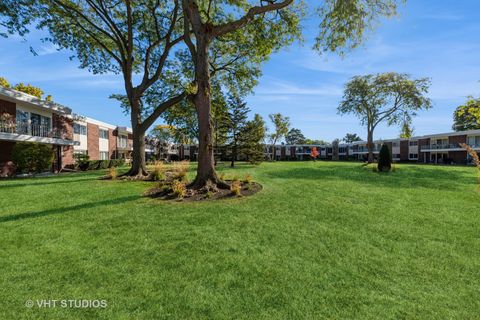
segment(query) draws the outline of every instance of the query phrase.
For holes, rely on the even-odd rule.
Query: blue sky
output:
[[[263,67],[263,75],[253,94],[246,99],[253,113],[259,113],[266,118],[270,113],[279,112],[290,117],[292,126],[301,129],[308,138],[330,140],[341,138],[348,132],[354,132],[365,138],[365,130],[353,116],[339,116],[336,111],[345,82],[354,75],[391,71],[410,73],[414,77],[430,77],[432,81],[430,96],[434,103],[433,109],[420,113],[413,123],[417,135],[451,131],[453,110],[470,95],[480,96],[480,23],[477,16],[480,11],[480,0],[453,1],[449,0],[411,0],[401,8],[398,17],[382,21],[370,35],[362,47],[355,50],[342,59],[334,55],[321,55],[311,50],[318,20],[310,19],[305,22],[304,45],[295,44],[273,55]],[[51,45],[39,42],[42,33],[35,31],[29,35],[27,43],[18,37],[0,38],[0,76],[6,77],[11,83],[28,82],[40,87],[48,94],[52,94],[55,101],[70,107],[77,113],[114,124],[129,125],[129,119],[122,112],[117,102],[108,98],[110,94],[123,92],[122,80],[116,75],[93,75],[86,71],[77,68],[77,62],[69,60],[70,53],[56,51]],[[376,128],[375,138],[390,138],[399,136],[399,128],[383,126]],[[34,57],[29,50],[30,45],[39,53]]]

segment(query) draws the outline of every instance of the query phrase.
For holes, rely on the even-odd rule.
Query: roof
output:
[[[73,112],[71,109],[63,105],[57,103],[44,100],[40,99],[39,98],[23,92],[18,91],[13,89],[0,86],[0,97],[8,101],[25,103],[31,105],[35,107],[41,107],[39,108],[50,110],[50,111],[62,114],[69,115]]]

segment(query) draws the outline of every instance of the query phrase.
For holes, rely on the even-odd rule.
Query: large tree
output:
[[[464,105],[457,107],[454,113],[454,120],[453,129],[456,131],[460,131],[473,130],[480,129],[480,98],[476,99],[471,96]]]
[[[128,175],[147,176],[145,162],[145,132],[163,112],[183,99],[187,95],[188,82],[182,87],[167,84],[180,73],[171,71],[169,61],[173,54],[172,50],[179,44],[183,44],[184,34],[188,34],[188,30],[184,31],[179,0],[162,1],[154,0],[26,0],[16,1],[4,0],[0,6],[0,28],[0,35],[15,32],[25,34],[34,21],[37,28],[45,29],[50,33],[46,39],[61,48],[72,51],[80,63],[80,68],[85,68],[95,73],[112,73],[121,74],[124,83],[125,101],[129,108],[133,135],[133,163]],[[162,89],[162,98],[156,106],[146,110],[142,101],[143,96],[157,81],[162,81],[168,86],[169,90]]]
[[[301,144],[305,144],[306,139],[301,130],[296,128],[292,128],[288,133],[285,138],[286,144],[291,145]]]
[[[270,149],[271,155],[270,160],[274,161],[275,157],[275,146],[281,139],[285,138],[289,131],[290,122],[289,118],[279,113],[271,114],[270,113],[269,117],[273,125],[272,132],[268,136],[270,144]]]
[[[410,122],[412,117],[415,116],[417,111],[431,108],[431,101],[426,95],[429,89],[430,83],[429,78],[412,79],[406,74],[390,73],[360,76],[355,76],[346,84],[343,98],[338,108],[339,114],[352,114],[358,117],[363,125],[367,127],[367,135],[368,161],[372,163],[374,159],[373,152],[373,136],[375,128],[381,123],[385,122],[389,125],[400,124],[406,121]]]
[[[301,15],[301,4],[295,5],[293,0],[248,1],[238,0],[217,2],[212,0],[182,0],[182,6],[185,24],[184,30],[192,30],[193,37],[185,36],[185,42],[190,52],[194,67],[195,92],[192,99],[196,109],[199,125],[199,150],[197,176],[191,187],[200,188],[207,184],[228,187],[217,176],[214,168],[213,143],[213,131],[211,117],[210,84],[210,67],[211,53],[210,48],[214,42],[228,43],[231,48],[238,48],[243,46],[255,50],[258,58],[262,61],[273,51],[290,42],[300,34],[299,22]],[[361,42],[365,32],[378,17],[396,14],[396,0],[325,0],[322,7],[318,11],[320,18],[320,33],[316,40],[315,49],[342,52],[346,48],[353,48]],[[236,37],[232,40],[231,35],[239,35],[239,30],[243,30],[244,37]]]
[[[225,130],[227,133],[227,146],[229,150],[231,162],[231,167],[234,167],[235,162],[239,154],[240,149],[242,146],[242,142],[246,140],[243,137],[246,131],[247,127],[248,114],[250,111],[245,101],[244,101],[237,95],[231,95],[228,100],[228,112],[225,116],[224,123]]]
[[[264,160],[264,141],[266,133],[265,121],[263,119],[259,114],[255,114],[254,118],[252,120],[248,121],[241,137],[241,143],[242,147],[241,151],[246,157],[247,161],[256,164]]]
[[[345,143],[349,144],[353,142],[359,141],[363,140],[355,133],[347,133],[343,139],[342,139]]]

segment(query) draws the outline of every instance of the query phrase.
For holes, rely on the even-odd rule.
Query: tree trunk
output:
[[[140,107],[140,102],[136,100],[132,102],[131,111],[131,117],[133,136],[133,142],[132,165],[129,171],[122,176],[128,176],[142,178],[146,177],[148,174],[146,167],[145,154],[145,132],[141,126]]]
[[[374,162],[373,145],[373,130],[370,130],[369,128],[368,133],[367,141],[368,155],[368,163],[372,163]]]
[[[232,167],[234,167],[235,162],[237,155],[237,149],[236,145],[234,145],[232,151],[231,166]]]
[[[199,189],[205,186],[212,185],[222,188],[228,188],[229,186],[218,178],[215,170],[214,161],[213,121],[211,115],[210,80],[208,49],[210,42],[209,36],[206,35],[201,38],[197,38],[197,54],[195,58],[195,73],[197,88],[197,92],[192,99],[196,109],[199,127],[199,141],[198,158],[197,175],[194,181],[190,186],[195,189]]]

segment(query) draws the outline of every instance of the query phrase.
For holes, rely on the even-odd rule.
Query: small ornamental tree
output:
[[[378,164],[378,170],[381,172],[389,172],[391,169],[391,165],[392,161],[390,151],[387,145],[383,144],[380,151],[379,155]]]
[[[480,159],[478,154],[472,147],[467,144],[463,143],[460,143],[460,146],[467,151],[472,160],[472,163],[476,166],[478,174],[477,180],[478,184],[478,189],[480,192]]]
[[[316,147],[312,147],[311,150],[310,156],[311,156],[314,161],[315,161],[319,154],[319,153]]]

